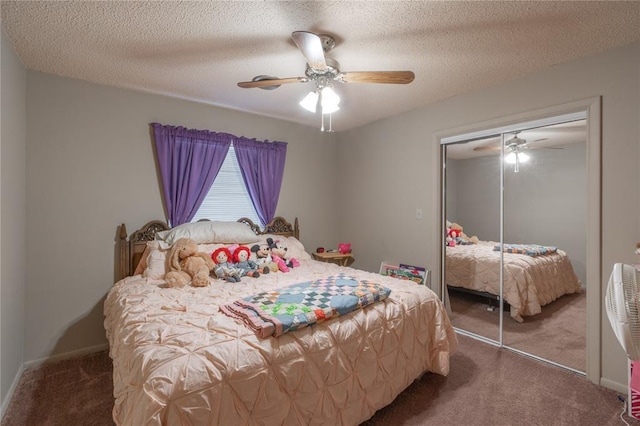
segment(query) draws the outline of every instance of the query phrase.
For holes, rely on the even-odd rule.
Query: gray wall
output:
[[[451,222],[455,222],[463,226],[464,232],[469,236],[478,236],[479,239],[487,241],[500,241],[500,166],[499,155],[495,155],[463,160],[447,160],[447,191],[449,191],[450,173],[455,176],[453,184],[455,185],[454,197],[447,196],[447,217]],[[450,162],[455,164],[456,168],[452,171],[449,167]]]
[[[1,392],[2,410],[6,408],[6,396],[15,383],[24,361],[25,325],[25,290],[27,279],[26,244],[26,177],[25,173],[27,128],[26,123],[26,71],[13,51],[3,31],[1,31],[1,81],[0,188],[1,199],[0,204],[0,335]]]
[[[438,238],[439,155],[437,135],[459,128],[589,98],[602,95],[602,245],[601,254],[602,276],[599,284],[602,298],[612,265],[616,262],[638,263],[634,250],[640,231],[639,201],[640,179],[638,164],[640,156],[640,44],[636,43],[588,58],[554,66],[548,70],[479,91],[458,96],[353,130],[339,133],[340,175],[344,178],[340,190],[341,219],[339,223],[340,233],[351,241],[358,254],[358,266],[372,271],[378,269],[381,260],[419,262],[439,272],[439,258],[431,241]],[[602,381],[623,385],[626,381],[626,357],[612,331],[605,313],[600,318],[602,334],[601,347]],[[415,219],[415,208],[423,208],[423,219]]]

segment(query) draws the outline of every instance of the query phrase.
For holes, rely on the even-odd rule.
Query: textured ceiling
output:
[[[237,83],[264,74],[282,78],[304,76],[305,59],[290,38],[291,32],[299,30],[331,34],[338,44],[329,54],[340,63],[340,71],[413,70],[416,76],[410,85],[337,83],[335,88],[342,98],[341,110],[333,115],[333,130],[340,131],[356,127],[446,98],[506,81],[559,64],[640,40],[640,2],[586,2],[552,1],[542,2],[326,1],[231,1],[188,2],[184,1],[64,1],[2,1],[2,24],[20,59],[28,69],[109,85],[177,97],[278,118],[319,128],[320,117],[300,108],[297,103],[314,87],[312,82],[283,85],[276,90],[237,88]]]

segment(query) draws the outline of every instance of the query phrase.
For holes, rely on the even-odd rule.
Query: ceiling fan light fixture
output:
[[[339,110],[339,106],[337,105],[329,105],[327,106],[323,105],[322,108],[322,114],[330,114],[335,112]]]
[[[337,94],[333,89],[332,87],[328,86],[329,87],[324,87],[321,92],[322,94],[322,102],[323,106],[337,106],[340,102],[340,98]]]
[[[530,156],[524,153],[520,152],[511,152],[505,156],[504,161],[509,164],[524,163],[528,162],[530,158]]]
[[[300,107],[301,106],[308,111],[314,113],[316,112],[319,95],[317,91],[311,91],[306,95],[304,99],[299,102]]]
[[[514,164],[514,172],[518,174],[520,163],[527,163],[530,158],[530,156],[520,151],[516,149],[508,154],[504,157],[504,161],[509,164]]]

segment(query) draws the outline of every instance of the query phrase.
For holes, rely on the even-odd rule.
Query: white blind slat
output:
[[[257,224],[264,225],[260,221],[254,208],[243,180],[233,146],[232,144],[229,149],[228,153],[215,180],[206,197],[192,221],[195,222],[201,219],[205,219],[225,221],[234,221],[242,217],[247,217]]]

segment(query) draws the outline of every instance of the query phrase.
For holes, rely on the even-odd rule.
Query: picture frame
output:
[[[389,276],[393,276],[394,273],[399,270],[399,266],[397,265],[390,264],[382,261],[379,272],[380,275]]]
[[[382,262],[379,271],[380,275],[389,276],[399,279],[410,280],[422,285],[427,285],[430,271],[423,267],[404,264],[395,265],[386,262]]]
[[[428,283],[429,273],[430,271],[423,267],[411,265],[399,263],[399,268],[408,274],[409,278],[419,284],[425,285]]]

